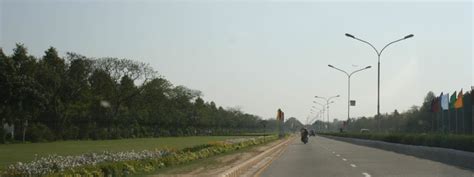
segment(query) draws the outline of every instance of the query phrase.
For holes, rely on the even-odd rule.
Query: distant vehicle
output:
[[[304,136],[306,137],[302,137],[302,141],[304,144],[308,143],[308,136]]]
[[[315,136],[315,131],[314,130],[310,130],[309,136]]]
[[[368,129],[360,129],[360,133],[369,133],[371,131]]]

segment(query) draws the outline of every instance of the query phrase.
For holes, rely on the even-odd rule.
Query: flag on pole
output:
[[[430,106],[430,111],[432,112],[436,112],[436,107],[435,109],[437,98],[436,97],[432,99]]]
[[[456,91],[451,95],[449,103],[449,109],[454,109],[455,108],[454,105],[456,101],[456,95],[457,97]]]
[[[454,105],[455,108],[458,109],[463,107],[463,93],[462,88],[458,95],[458,97]]]
[[[447,94],[442,95],[441,100],[441,106],[442,110],[449,110],[449,93],[445,93]]]
[[[440,106],[440,99],[439,97],[435,97],[435,99],[434,97],[431,103],[431,112],[439,112],[440,108],[439,110]]]
[[[443,92],[441,92],[440,96],[436,98],[436,103],[435,108],[436,112],[442,111],[441,110],[441,101],[443,96]]]
[[[435,112],[439,112],[440,111],[441,103],[440,105],[441,98],[439,97],[437,97],[435,101]]]

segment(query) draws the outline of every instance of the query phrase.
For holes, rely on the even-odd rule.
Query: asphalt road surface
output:
[[[267,177],[362,177],[474,177],[474,171],[444,164],[437,162],[406,155],[369,147],[361,146],[321,137],[310,137],[309,144],[303,144],[298,138],[293,141],[282,155],[271,163],[263,172],[260,176]]]

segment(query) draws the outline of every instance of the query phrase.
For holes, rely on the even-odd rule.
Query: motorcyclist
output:
[[[305,143],[305,145],[308,141],[308,136],[309,134],[307,129],[306,128],[302,128],[301,131],[301,141]]]

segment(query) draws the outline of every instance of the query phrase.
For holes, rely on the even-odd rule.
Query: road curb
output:
[[[335,140],[342,141],[354,144],[376,148],[390,151],[403,154],[439,162],[451,165],[468,169],[472,171],[474,170],[474,153],[470,152],[457,150],[444,148],[423,146],[409,145],[379,141],[362,139],[341,137],[325,135],[322,135],[322,137],[329,138]]]
[[[218,176],[223,177],[237,177],[239,176],[251,167],[259,162],[270,154],[277,151],[285,145],[289,143],[293,138],[294,137],[291,137],[287,139],[265,151],[250,159],[238,165],[227,170],[220,175]]]

